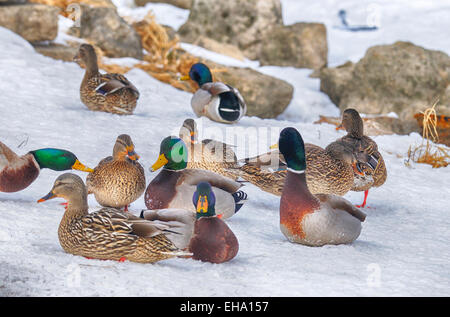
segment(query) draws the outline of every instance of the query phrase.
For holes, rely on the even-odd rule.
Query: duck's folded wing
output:
[[[366,214],[359,209],[354,206],[347,200],[339,196],[334,195],[322,194],[316,194],[315,196],[323,203],[328,203],[332,208],[333,209],[337,209],[345,211],[362,222],[364,222],[366,217]]]
[[[223,143],[219,141],[208,139],[203,139],[202,142],[203,146],[220,160],[221,159],[225,160],[228,162],[236,162],[237,158],[233,149],[235,146],[224,143]]]
[[[179,172],[183,174],[179,177],[177,185],[182,184],[187,184],[196,186],[200,182],[209,182],[211,186],[216,187],[231,193],[238,191],[242,184],[231,179],[214,172],[208,170],[196,169],[187,169]]]
[[[283,155],[278,151],[280,150],[274,150],[254,157],[246,158],[239,161],[239,162],[254,166],[259,168],[276,170],[281,167],[283,167],[286,165],[284,159]]]
[[[139,96],[139,92],[135,86],[122,75],[118,74],[107,74],[101,77],[104,81],[95,88],[96,92],[105,96],[113,93],[121,89],[126,88],[131,89],[135,93],[138,98]]]

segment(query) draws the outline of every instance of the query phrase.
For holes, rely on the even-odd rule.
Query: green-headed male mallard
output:
[[[214,121],[224,123],[237,123],[246,113],[247,107],[243,98],[237,89],[220,82],[213,82],[211,71],[204,63],[197,63],[192,66],[188,75],[181,78],[181,80],[185,80],[192,79],[199,85],[199,89],[194,94],[191,100],[191,105],[194,112],[198,117],[205,116]]]
[[[127,210],[128,205],[138,199],[144,192],[146,185],[144,168],[136,161],[140,158],[135,151],[133,143],[130,136],[126,134],[122,134],[117,137],[113,150],[113,155],[101,160],[98,165],[91,174],[89,174],[86,181],[89,194],[94,194],[97,201],[100,205],[107,207],[120,208],[124,207]]]
[[[358,170],[363,172],[354,174],[354,184],[351,190],[354,191],[365,191],[364,202],[356,207],[366,207],[368,192],[371,187],[378,187],[384,184],[387,178],[387,171],[385,163],[381,154],[378,150],[378,146],[374,140],[364,134],[364,126],[363,121],[358,112],[354,109],[349,108],[343,112],[341,125],[347,132],[348,134],[334,142],[335,145],[337,143],[344,147],[351,150],[358,159]],[[333,146],[332,142],[329,146]]]
[[[357,239],[361,231],[361,224],[365,219],[366,215],[342,197],[329,194],[312,194],[307,183],[307,177],[308,173],[305,147],[300,133],[295,128],[286,128],[280,132],[279,148],[287,163],[287,174],[280,202],[280,229],[289,241],[310,246],[320,246],[328,244],[343,244],[350,243]]]
[[[165,209],[169,208],[186,209],[196,212],[192,205],[192,198],[196,189],[196,185],[200,182],[209,182],[213,187],[216,198],[216,202],[217,210],[226,218],[233,216],[242,206],[247,196],[244,192],[239,190],[242,184],[224,176],[207,170],[195,169],[187,169],[188,152],[185,143],[180,138],[169,136],[161,142],[159,158],[151,168],[151,171],[155,171],[163,167],[162,171],[151,181],[146,190],[145,197],[145,203],[148,209]]]
[[[192,119],[186,119],[183,123],[182,127],[180,128],[179,137],[184,141],[188,148],[188,161],[187,168],[194,169],[202,169],[209,170],[230,178],[237,178],[231,172],[227,171],[227,168],[237,167],[237,159],[232,146],[221,142],[209,139],[198,140],[198,131],[196,122]]]
[[[127,115],[132,114],[137,105],[137,101],[139,97],[139,93],[135,86],[127,79],[123,75],[111,73],[103,74],[99,72],[96,53],[92,45],[82,43],[77,54],[74,58],[74,61],[82,61],[86,67],[86,71],[80,87],[80,96],[81,100],[90,110],[107,112],[122,115]]]
[[[67,202],[67,206],[58,229],[59,242],[65,252],[94,259],[122,261],[126,260],[143,263],[150,263],[186,254],[177,249],[165,235],[171,229],[170,225],[156,224],[113,208],[103,208],[95,212],[88,213],[87,191],[82,179],[76,175],[67,172],[56,179],[52,189],[49,193],[37,202],[41,202],[58,197],[64,198]]]
[[[31,151],[22,156],[19,156],[3,143],[0,141],[0,192],[16,192],[27,188],[38,176],[41,169],[48,168],[57,171],[61,171],[73,169],[88,172],[92,172],[93,170],[83,165],[72,152],[61,149],[47,148]]]
[[[215,196],[212,188],[210,184],[206,182],[200,182],[197,186],[192,199],[196,213],[192,213],[192,211],[183,209],[173,209],[149,210],[141,212],[141,217],[158,224],[170,224],[172,233],[166,235],[174,244],[178,248],[182,250],[189,250],[192,254],[193,259],[214,263],[222,263],[233,259],[236,255],[239,248],[239,244],[235,235],[221,218],[221,215],[216,215],[215,206]]]

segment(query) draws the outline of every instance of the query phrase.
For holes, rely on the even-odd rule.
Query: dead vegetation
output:
[[[410,146],[408,150],[408,158],[405,164],[408,165],[410,161],[432,165],[433,168],[445,167],[449,165],[450,161],[450,149],[444,146],[438,145],[435,143],[439,142],[439,136],[437,128],[439,124],[438,116],[437,116],[435,108],[438,102],[437,100],[433,105],[433,106],[416,115],[418,117],[423,117],[421,126],[423,127],[422,138],[423,136],[422,143],[418,146]]]

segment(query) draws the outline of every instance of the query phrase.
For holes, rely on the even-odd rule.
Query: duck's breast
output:
[[[40,171],[39,165],[37,163],[34,159],[32,155],[26,155],[13,162],[11,162],[2,166],[0,172],[0,192],[16,192],[24,189],[30,185],[38,176]]]
[[[345,244],[350,243],[357,239],[361,231],[361,222],[347,212],[339,209],[330,209],[327,204],[323,204],[321,209],[305,216],[302,220],[302,227],[305,234],[303,241],[301,243],[313,246],[321,246],[327,244]]]

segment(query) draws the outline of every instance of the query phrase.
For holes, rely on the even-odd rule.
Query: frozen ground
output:
[[[375,138],[388,167],[388,179],[383,187],[370,191],[368,216],[359,239],[351,245],[310,248],[288,242],[280,232],[278,224],[279,198],[261,191],[250,184],[245,187],[250,199],[237,215],[227,221],[240,241],[238,256],[230,262],[218,265],[183,259],[171,259],[151,265],[90,260],[64,253],[58,242],[57,229],[64,210],[56,200],[37,205],[36,200],[48,192],[59,173],[45,169],[29,188],[14,194],[0,193],[0,296],[30,295],[35,296],[274,296],[384,296],[450,296],[450,291],[449,168],[433,169],[427,165],[404,166],[408,145],[421,143],[421,137],[414,133],[408,136],[380,136]],[[110,154],[117,135],[123,133],[131,134],[146,171],[147,183],[156,175],[147,170],[156,159],[161,139],[176,132],[184,119],[193,116],[189,103],[191,95],[161,83],[139,70],[133,70],[126,75],[140,89],[141,97],[134,116],[125,117],[88,111],[80,102],[78,93],[83,71],[77,64],[53,60],[37,54],[27,42],[8,30],[0,28],[0,67],[4,79],[1,85],[0,140],[20,154],[39,148],[50,147],[66,148],[74,152],[83,163],[92,167],[102,158]],[[366,20],[352,14],[351,7],[360,13],[365,7],[357,1],[341,1],[341,7],[331,1],[322,1],[320,6],[297,1],[283,1],[285,23],[293,23],[302,20],[326,22],[329,32],[330,64],[339,64],[347,59],[358,60],[369,46],[402,39],[450,53],[449,39],[439,35],[448,30],[448,20],[440,19],[448,8],[448,1],[430,6],[427,1],[419,1],[409,9],[404,1],[379,2],[385,10],[380,25],[387,28],[377,35],[348,33],[331,29],[338,8],[349,9],[349,20],[354,19],[356,24],[363,24]],[[266,151],[268,143],[275,141],[278,130],[289,125],[298,128],[306,141],[323,146],[343,135],[332,126],[311,124],[319,114],[337,115],[338,111],[325,95],[319,92],[319,80],[307,78],[310,71],[290,68],[267,67],[259,68],[257,62],[248,61],[244,64],[289,81],[295,86],[295,98],[285,113],[275,120],[246,117],[237,125],[245,132],[259,133],[261,137],[257,148],[239,147],[238,156]],[[204,137],[231,138],[240,130],[206,120],[198,120]],[[180,16],[186,18],[186,12],[174,10],[169,22],[180,23]],[[345,197],[354,203],[361,203],[363,193],[349,193]],[[145,207],[142,197],[130,207],[136,213]],[[88,202],[92,211],[100,207],[91,196]],[[220,56],[214,56],[224,63],[239,63]],[[134,11],[123,1],[122,10]],[[167,15],[158,16],[162,23]],[[79,173],[85,180],[86,174]]]

